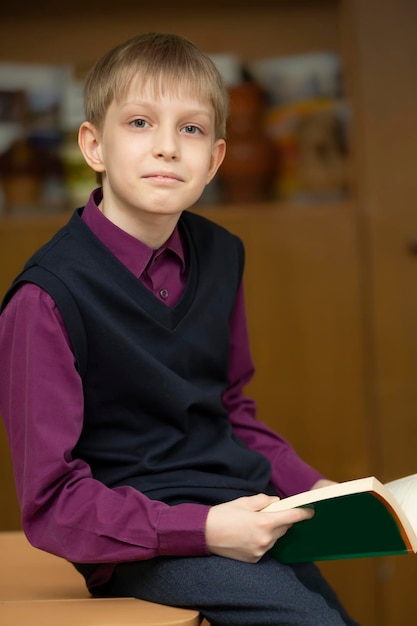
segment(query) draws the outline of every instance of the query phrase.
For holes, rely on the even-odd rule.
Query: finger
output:
[[[271,496],[261,493],[256,495],[243,498],[241,500],[246,500],[247,505],[250,510],[256,511],[260,511],[267,506],[275,502],[279,501],[280,498],[277,496]]]

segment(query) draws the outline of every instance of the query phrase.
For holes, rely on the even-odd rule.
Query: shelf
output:
[[[274,202],[207,205],[197,205],[190,210],[214,220],[227,215],[240,218],[251,217],[257,214],[273,216],[274,214],[284,216],[298,215],[303,216],[307,214],[317,216],[327,214],[336,214],[354,212],[356,208],[354,203],[349,201],[339,201],[341,202],[318,203],[306,205]],[[13,229],[11,230],[24,229],[44,225],[60,227],[70,217],[73,212],[72,208],[63,211],[47,213],[37,212],[0,215],[0,230]]]
[[[192,209],[201,214],[208,213],[212,215],[224,213],[226,211],[233,213],[234,212],[241,214],[256,212],[269,213],[275,212],[280,214],[289,213],[302,213],[306,212],[311,213],[330,212],[335,212],[343,210],[353,210],[354,204],[346,199],[345,201],[329,202],[319,202],[307,204],[273,201],[269,202],[225,204],[201,206],[198,205]]]
[[[254,8],[252,0],[215,0],[209,3],[200,3],[198,13],[192,0],[180,0],[174,5],[166,0],[160,2],[161,12],[141,6],[138,20],[132,19],[132,11],[137,9],[137,4],[130,0],[120,0],[116,6],[109,0],[103,0],[98,13],[96,4],[90,0],[77,0],[63,7],[59,7],[50,0],[42,0],[23,13],[9,4],[2,13],[0,24],[0,61],[63,64],[69,64],[82,72],[112,46],[140,32],[156,30],[174,32],[189,37],[209,53],[232,52],[240,56],[243,63],[257,59],[322,51],[342,51],[340,27],[341,19],[341,5],[339,0],[260,0]],[[283,210],[280,203],[271,203],[271,207]],[[50,219],[41,209],[39,219]],[[61,212],[54,214],[51,219],[60,219]],[[209,208],[201,206],[197,209],[205,213]]]

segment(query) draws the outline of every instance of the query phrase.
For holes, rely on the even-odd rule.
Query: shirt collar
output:
[[[102,199],[102,188],[97,188],[91,194],[82,214],[82,219],[94,234],[114,255],[124,265],[138,278],[142,274],[155,252],[156,251],[120,228],[103,215],[98,206]],[[186,271],[184,243],[177,223],[173,232],[166,242],[158,249],[158,255],[164,250],[170,250],[178,257],[181,263],[181,274]]]

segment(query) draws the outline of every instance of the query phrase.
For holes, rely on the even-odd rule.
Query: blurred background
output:
[[[417,419],[417,3],[413,0],[256,0],[159,1],[155,6],[136,0],[91,2],[74,0],[68,7],[42,0],[23,11],[18,4],[0,8],[0,288],[1,296],[28,256],[66,221],[73,209],[84,204],[96,182],[82,161],[75,141],[82,118],[82,86],[87,70],[107,49],[140,32],[165,31],[185,35],[211,54],[230,90],[231,102],[227,157],[219,173],[194,209],[229,228],[243,239],[246,249],[245,286],[253,355],[258,371],[248,390],[258,403],[259,417],[291,441],[301,455],[330,478],[341,481],[373,474],[385,482],[417,471],[415,448]],[[417,606],[414,584],[417,574],[417,555],[326,563],[321,566],[354,616],[365,626],[400,626],[414,623]],[[0,424],[0,530],[21,528],[6,438]]]

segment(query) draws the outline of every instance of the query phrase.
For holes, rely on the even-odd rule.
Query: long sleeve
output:
[[[146,559],[159,555],[207,555],[204,532],[209,507],[190,504],[171,506],[149,499],[131,487],[108,488],[93,478],[89,466],[71,454],[80,434],[83,421],[83,393],[81,380],[74,366],[74,358],[60,314],[50,296],[34,285],[21,286],[0,317],[0,411],[9,437],[18,496],[22,511],[22,523],[29,540],[37,547],[77,562],[113,562]]]
[[[324,478],[321,474],[302,460],[288,442],[256,418],[256,405],[253,400],[245,396],[244,389],[254,374],[254,368],[250,352],[250,346],[247,327],[243,283],[238,293],[231,324],[230,360],[229,367],[229,386],[223,397],[223,402],[229,413],[229,418],[237,435],[251,448],[261,453],[269,460],[272,469],[271,482],[281,496],[287,496],[310,489],[317,480]]]

